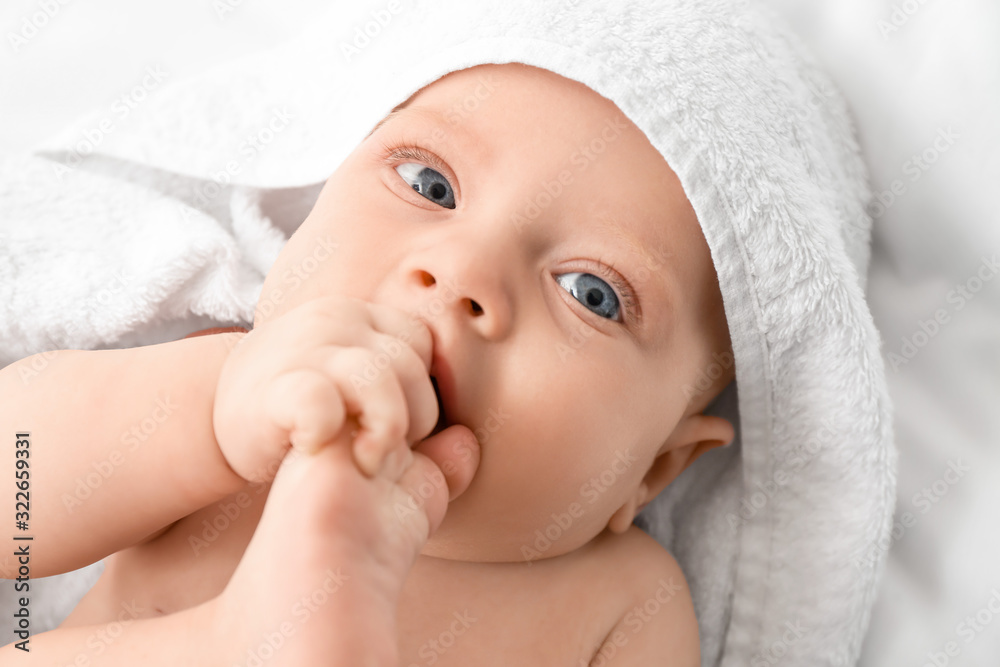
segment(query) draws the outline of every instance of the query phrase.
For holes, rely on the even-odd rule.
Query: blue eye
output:
[[[587,306],[596,309],[594,312],[611,320],[618,321],[619,307],[618,297],[614,289],[605,281],[589,273],[574,272],[559,275],[556,279],[562,286],[567,288],[572,295]]]
[[[411,162],[396,165],[395,169],[406,182],[417,192],[431,201],[445,208],[455,209],[455,196],[452,187],[445,177],[432,168]]]

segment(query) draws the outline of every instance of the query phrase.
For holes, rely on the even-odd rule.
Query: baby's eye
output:
[[[432,168],[412,162],[408,162],[396,166],[395,169],[405,181],[417,192],[433,202],[445,208],[455,209],[455,196],[452,187],[444,176]]]
[[[584,304],[596,308],[597,315],[606,316],[613,320],[618,321],[619,305],[618,296],[612,287],[605,281],[589,273],[575,272],[560,275],[556,279],[562,286],[567,288],[570,293]]]

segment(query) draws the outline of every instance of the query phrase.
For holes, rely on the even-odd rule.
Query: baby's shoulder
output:
[[[607,529],[592,541],[589,561],[595,566],[610,565],[620,565],[623,579],[619,584],[628,583],[643,587],[651,576],[656,580],[662,576],[684,582],[684,577],[679,565],[670,552],[652,537],[633,524],[625,533],[616,534]],[[688,590],[685,582],[684,591]]]
[[[689,589],[682,570],[674,557],[653,538],[634,525],[622,534],[605,533],[598,539],[591,564],[613,580],[623,595],[623,602],[617,623],[610,629],[594,660],[602,664],[615,660],[615,664],[646,664],[649,659],[669,657],[675,665],[700,665],[700,658],[698,626]]]

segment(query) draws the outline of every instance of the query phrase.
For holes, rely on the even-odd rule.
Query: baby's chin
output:
[[[471,534],[463,539],[462,531],[457,531],[444,540],[439,536],[432,536],[420,552],[420,556],[443,560],[471,563],[529,566],[552,564],[581,553],[599,537],[595,536],[571,549],[559,544],[559,540],[549,540],[544,536],[522,541],[515,540],[508,542],[501,536],[492,536],[488,539],[492,545],[486,546]]]

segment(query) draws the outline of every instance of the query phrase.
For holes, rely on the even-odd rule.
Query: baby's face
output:
[[[445,413],[450,421],[473,429],[482,446],[480,469],[467,492],[451,504],[443,524],[424,548],[424,555],[484,561],[517,561],[563,554],[586,543],[610,524],[624,530],[637,510],[705,449],[729,441],[733,431],[723,420],[691,415],[692,391],[717,354],[729,346],[712,260],[694,213],[674,173],[642,133],[613,104],[584,85],[545,70],[519,64],[481,65],[450,74],[427,86],[362,142],[327,181],[313,210],[284,249],[265,282],[257,323],[270,319],[307,300],[336,293],[397,307],[427,322],[434,334],[435,350],[449,369],[452,400]],[[336,244],[331,259],[322,261],[329,245]]]

